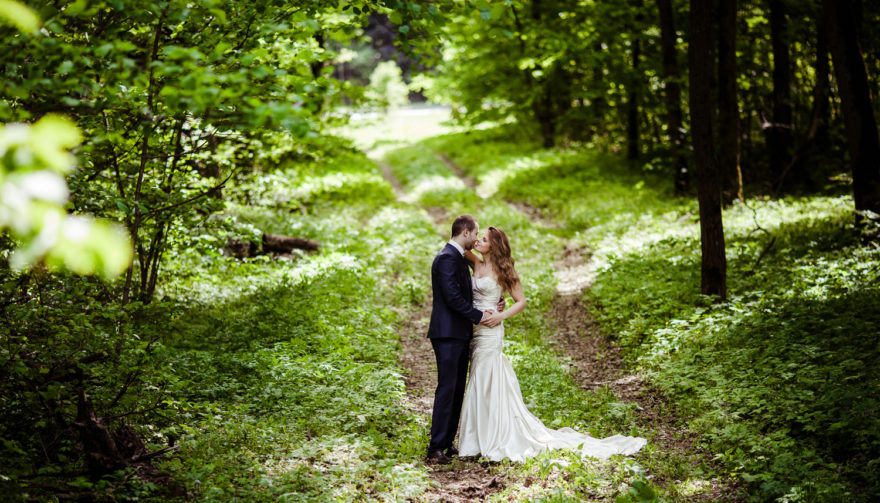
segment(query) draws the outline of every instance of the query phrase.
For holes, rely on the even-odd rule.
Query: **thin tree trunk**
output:
[[[119,165],[118,158],[114,144],[109,141],[109,146],[111,155],[111,159],[114,169],[115,177],[117,188],[121,198],[126,199],[125,191],[121,176]],[[107,115],[106,110],[102,110],[102,116],[104,120],[105,131],[109,134],[111,129],[108,116]]]
[[[823,10],[829,26],[829,41],[835,74],[839,90],[845,127],[852,164],[855,210],[860,211],[871,211],[880,215],[880,149],[880,138],[873,108],[867,73],[859,42],[852,6],[849,0],[823,0]],[[857,213],[856,222],[861,223],[861,216]]]
[[[639,100],[639,75],[638,77],[640,58],[640,41],[637,37],[632,43],[632,68],[633,76],[630,80],[627,101],[627,133],[628,159],[637,159],[640,153],[639,138],[639,116],[638,112]]]
[[[148,122],[143,129],[143,136],[138,176],[134,194],[134,206],[135,216],[130,231],[134,250],[141,250],[138,234],[143,214],[140,208],[141,191],[148,155],[150,132],[155,125],[153,121],[153,98],[156,86],[152,64],[157,58],[164,17],[167,6],[158,19],[154,36],[151,55],[147,62],[150,69],[149,74],[147,93],[147,104],[146,109]],[[129,299],[134,265],[132,263],[127,270],[123,293],[122,305],[126,305]],[[139,259],[140,274],[143,274],[143,263]],[[142,257],[142,253],[138,253],[139,257]]]
[[[783,187],[789,187],[793,185],[792,180],[797,178],[797,174],[793,173],[789,175],[784,180],[786,168],[790,161],[790,153],[793,137],[791,94],[791,76],[789,50],[787,36],[787,14],[785,8],[784,0],[769,0],[771,39],[773,58],[773,89],[772,100],[773,104],[772,123],[767,130],[767,135],[771,172],[776,179],[776,183]]]
[[[170,221],[160,225],[159,233],[155,245],[155,253],[153,257],[150,269],[149,276],[146,287],[143,294],[143,299],[145,303],[149,303],[152,299],[157,281],[160,263],[165,250],[165,240],[170,227]]]
[[[677,60],[676,43],[676,35],[671,0],[656,0],[659,13],[661,34],[661,44],[666,107],[667,111],[667,133],[671,147],[672,165],[675,171],[674,178],[675,191],[680,194],[686,191],[690,185],[690,176],[682,142],[682,119],[680,78]]]
[[[165,220],[157,219],[156,224],[156,229],[147,252],[147,258],[143,261],[141,273],[141,285],[140,300],[146,304],[151,302],[155,287],[161,259],[166,245],[167,237],[173,217],[169,216]],[[161,188],[166,194],[170,194],[174,184],[174,176],[183,154],[182,138],[183,134],[183,127],[186,121],[186,116],[179,116],[174,133],[174,151],[171,162]]]
[[[544,147],[549,148],[553,147],[555,143],[555,137],[556,119],[553,113],[552,106],[552,98],[549,94],[548,90],[542,89],[540,95],[532,103],[532,110],[540,129]],[[527,89],[531,89],[539,85],[528,70],[523,70],[522,75]],[[515,7],[511,7],[511,11],[513,15],[516,31],[520,34],[524,33],[524,29],[518,13]],[[525,58],[526,52],[525,42],[522,36],[518,36],[520,55]],[[532,17],[537,19],[540,15],[540,10],[536,1],[532,5]]]
[[[540,96],[533,102],[533,112],[539,125],[544,148],[551,148],[555,145],[556,127],[556,117],[553,108],[553,102],[549,89],[540,89]],[[534,84],[539,85],[536,81]]]
[[[824,16],[817,24],[817,41],[815,70],[816,80],[813,96],[813,104],[810,123],[805,138],[806,144],[815,141],[821,146],[826,146],[829,142],[828,134],[829,112],[829,77],[830,67],[829,62],[828,31],[827,22]]]
[[[737,0],[725,0],[720,2],[719,16],[718,51],[718,118],[719,170],[721,174],[722,204],[727,206],[737,199],[743,201],[742,178],[740,166],[739,137],[740,122],[737,96],[736,73],[736,28]]]
[[[314,80],[317,81],[321,75],[324,65],[324,60],[318,59],[311,62],[310,65],[311,72]],[[325,37],[323,31],[317,31],[314,36],[318,46],[321,50],[325,48]],[[320,92],[321,98],[316,100],[317,112],[321,112],[323,110],[324,104],[323,92]]]
[[[711,0],[690,0],[690,14],[691,36],[689,47],[689,68],[691,125],[698,190],[701,233],[702,266],[701,275],[701,290],[703,294],[716,296],[721,300],[726,300],[726,262],[718,170],[714,152],[712,112],[713,104],[711,86],[712,70],[715,66],[712,55],[713,38],[711,28],[712,19]]]
[[[596,120],[595,135],[600,136],[604,134],[606,130],[604,121],[607,108],[607,101],[606,97],[607,85],[606,80],[603,74],[603,70],[601,65],[594,65],[592,69],[592,87],[599,89],[599,94],[592,101],[591,111]],[[593,52],[598,53],[604,50],[600,41],[596,41],[593,47]]]

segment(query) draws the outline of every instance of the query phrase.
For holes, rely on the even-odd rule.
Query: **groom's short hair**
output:
[[[470,215],[462,215],[457,217],[453,223],[451,232],[452,237],[457,236],[466,230],[471,231],[475,229],[477,224],[475,218]]]

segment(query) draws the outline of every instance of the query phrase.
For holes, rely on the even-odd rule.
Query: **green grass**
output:
[[[334,156],[307,163],[293,163],[275,172],[261,174],[231,190],[227,209],[194,234],[192,245],[170,263],[172,279],[159,293],[179,307],[163,341],[173,355],[168,362],[177,377],[168,400],[185,424],[171,424],[155,432],[153,441],[172,436],[179,437],[180,455],[162,464],[199,501],[363,501],[367,492],[373,500],[404,501],[420,493],[427,484],[426,470],[421,461],[426,424],[407,410],[402,375],[396,359],[398,314],[391,307],[408,305],[425,292],[412,290],[413,283],[395,281],[396,277],[412,275],[419,265],[393,256],[387,251],[412,246],[429,250],[441,242],[423,213],[394,203],[390,186],[382,179],[376,166],[360,154],[339,152]],[[261,257],[239,261],[216,252],[227,236],[254,239],[264,232],[316,239],[323,244],[318,254],[297,254],[289,259]]]
[[[605,389],[595,392],[585,392],[573,381],[563,355],[556,354],[546,337],[553,328],[548,315],[556,285],[552,267],[566,244],[557,229],[545,228],[513,210],[499,197],[483,198],[467,187],[435,154],[443,151],[444,136],[389,152],[385,158],[394,174],[420,205],[441,208],[446,212],[445,228],[457,214],[468,213],[475,215],[483,229],[491,225],[502,228],[508,234],[529,305],[526,311],[506,323],[505,352],[517,373],[525,400],[530,410],[551,427],[571,427],[601,437],[617,434],[644,435],[651,433],[636,427],[634,405],[621,403]],[[510,497],[517,501],[581,501],[586,497],[600,495],[612,497],[626,491],[628,482],[634,480],[641,469],[633,459],[620,457],[606,463],[581,458],[574,452],[551,451],[520,464],[503,461],[500,468],[515,482],[493,497],[491,501],[507,501]],[[545,478],[553,472],[553,483],[525,486],[522,482],[530,477]]]
[[[878,425],[880,321],[876,308],[880,290],[880,251],[875,242],[863,243],[852,226],[852,199],[848,196],[817,196],[779,200],[753,199],[724,211],[730,302],[718,305],[699,294],[699,230],[695,200],[672,197],[668,180],[637,171],[617,157],[587,152],[545,150],[502,129],[477,133],[451,135],[430,140],[431,147],[448,154],[488,192],[505,198],[527,202],[562,224],[565,234],[591,247],[595,280],[587,295],[603,330],[624,347],[628,360],[673,399],[683,420],[699,434],[724,471],[718,475],[741,481],[751,501],[871,501],[880,496]],[[680,478],[701,478],[696,470],[675,468],[672,461],[651,453],[644,464],[653,472],[677,472]],[[684,496],[672,486],[660,492],[674,500]]]
[[[517,372],[528,407],[547,425],[573,427],[599,437],[617,433],[646,436],[649,445],[634,457],[600,462],[563,451],[548,452],[522,463],[503,462],[495,467],[511,482],[492,501],[650,500],[652,490],[668,501],[689,501],[708,490],[710,483],[738,483],[724,497],[787,502],[873,501],[880,497],[880,394],[880,248],[853,229],[850,196],[817,196],[779,200],[753,199],[724,211],[731,301],[720,305],[699,294],[699,230],[695,200],[671,195],[669,179],[613,156],[586,151],[541,149],[537,143],[502,128],[435,137],[388,152],[385,159],[415,204],[399,203],[376,165],[353,149],[329,141],[324,151],[304,154],[297,145],[280,145],[263,160],[274,169],[256,172],[224,190],[226,210],[204,219],[198,227],[172,229],[173,247],[165,263],[156,302],[130,317],[95,298],[93,280],[47,276],[45,295],[6,307],[11,320],[31,327],[47,341],[74,341],[68,346],[47,342],[43,350],[71,360],[112,339],[118,318],[124,321],[126,358],[90,367],[97,384],[88,391],[96,401],[109,402],[130,366],[142,365],[138,392],[118,408],[137,412],[161,395],[163,407],[127,418],[155,450],[174,442],[180,449],[157,462],[194,501],[417,501],[430,483],[423,459],[429,421],[407,408],[396,326],[428,299],[430,260],[445,241],[432,217],[442,213],[439,229],[445,234],[455,215],[467,212],[508,232],[530,307],[508,322],[505,351]],[[585,393],[571,378],[564,358],[547,341],[555,280],[552,267],[567,244],[585,245],[591,256],[593,287],[584,295],[603,331],[624,348],[627,363],[668,395],[682,425],[700,436],[697,453],[664,452],[653,430],[639,425],[635,406],[618,402],[607,388]],[[1,453],[11,461],[3,473],[2,497],[24,499],[51,494],[15,477],[42,469],[45,481],[84,469],[71,445],[56,452],[56,465],[42,466],[26,454],[45,425],[32,424],[28,435],[3,427]],[[228,238],[258,241],[263,231],[321,241],[320,252],[238,260],[220,253]],[[97,482],[83,478],[64,482],[86,494],[114,491],[113,499],[172,500],[155,485],[122,475]],[[31,424],[29,411],[16,410],[21,395],[3,396],[8,424]],[[513,210],[504,200],[528,202],[555,226],[546,227]],[[437,156],[445,153],[480,186],[468,189]],[[46,397],[75,412],[71,389],[56,387]],[[38,380],[43,368],[9,370]],[[145,342],[158,333],[162,337],[148,349]]]

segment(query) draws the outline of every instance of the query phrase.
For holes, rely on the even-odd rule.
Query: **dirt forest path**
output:
[[[668,401],[659,390],[651,388],[640,375],[626,373],[619,345],[601,333],[585,302],[583,292],[590,286],[591,274],[588,249],[569,243],[562,256],[553,266],[558,288],[549,314],[553,322],[547,339],[551,347],[570,362],[572,379],[584,390],[591,391],[607,386],[621,402],[636,402],[642,426],[655,433],[649,440],[664,450],[686,456],[693,455],[698,450],[695,436],[682,427]],[[430,343],[425,337],[431,308],[429,300],[415,313],[409,313],[400,329],[401,352],[398,358],[406,371],[405,380],[410,408],[416,413],[423,415],[429,425],[436,377],[436,367]],[[504,467],[494,463],[457,459],[450,465],[429,465],[432,486],[419,501],[458,503],[482,501],[513,483]],[[511,209],[524,215],[537,227],[550,228],[556,224],[542,217],[539,210],[521,202],[505,201]],[[393,173],[391,167],[379,162],[383,174],[393,187],[399,201],[414,204]],[[446,156],[438,155],[445,165],[479,196],[478,185]],[[687,501],[722,501],[726,488],[712,482],[712,488]],[[423,208],[432,216],[439,235],[448,237],[446,212],[436,208]],[[654,479],[658,485],[666,485],[669,481]]]

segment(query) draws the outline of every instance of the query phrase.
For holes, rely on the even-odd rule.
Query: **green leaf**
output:
[[[73,62],[69,60],[65,60],[58,68],[57,72],[58,70],[59,75],[66,75],[70,73],[74,66]]]
[[[77,146],[82,140],[82,136],[77,127],[68,118],[54,114],[47,114],[32,127],[33,149],[38,156],[43,159],[48,167],[58,172],[66,172],[72,169],[73,160],[71,155],[65,150]]]
[[[212,8],[208,10],[217,20],[221,24],[227,24],[227,17],[226,12],[218,8]]]
[[[40,20],[37,14],[31,9],[25,5],[15,0],[0,0],[0,19],[9,23],[16,27],[20,31],[24,33],[32,33],[40,27]]]
[[[114,49],[113,44],[109,43],[105,43],[100,46],[95,50],[95,54],[100,57],[104,57]]]

